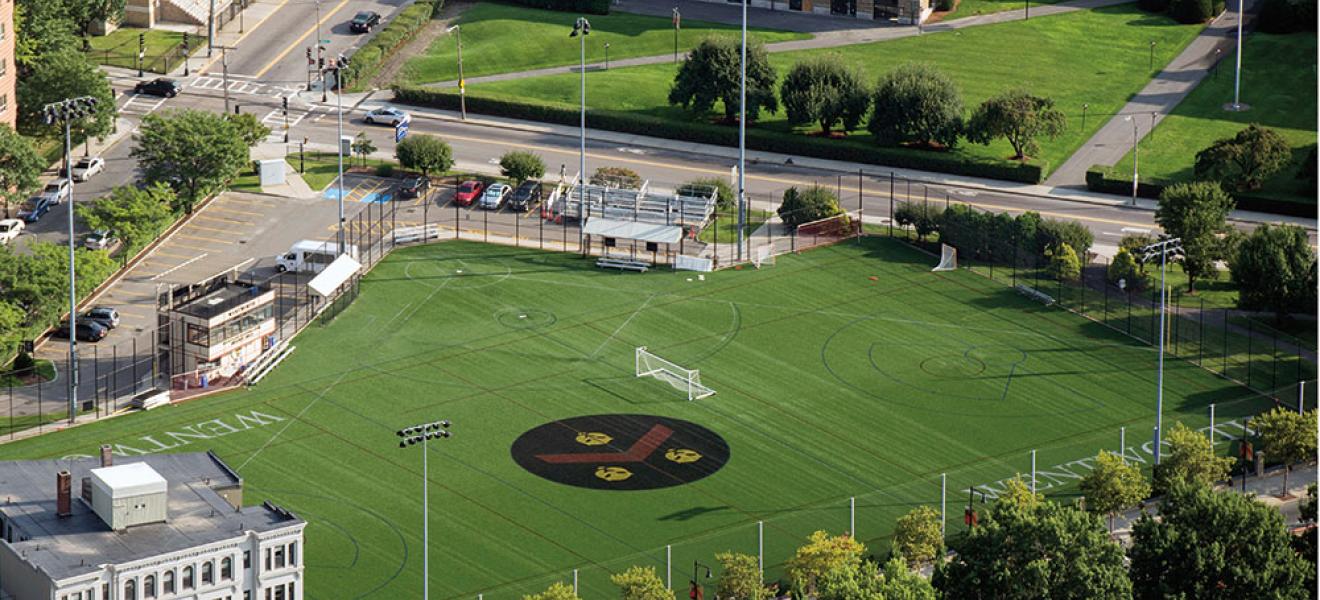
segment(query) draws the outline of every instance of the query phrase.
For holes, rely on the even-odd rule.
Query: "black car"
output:
[[[542,188],[540,181],[527,180],[520,184],[512,193],[508,201],[508,205],[512,211],[524,212],[533,207],[541,200]]]
[[[429,190],[431,183],[430,178],[423,176],[415,176],[407,179],[400,184],[399,191],[401,197],[414,198],[425,196]]]
[[[181,90],[181,85],[173,79],[165,78],[158,78],[150,81],[140,82],[134,86],[134,93],[160,96],[170,98],[175,97]]]
[[[379,24],[381,17],[378,13],[371,11],[363,11],[358,13],[351,22],[350,27],[351,31],[357,33],[366,33],[371,31],[375,26]]]
[[[106,337],[108,329],[104,326],[92,320],[79,319],[75,328],[77,341],[96,342]],[[63,322],[54,331],[53,336],[59,338],[68,339],[69,322]]]

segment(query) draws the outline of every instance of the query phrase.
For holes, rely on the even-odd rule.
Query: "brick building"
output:
[[[11,128],[15,127],[17,111],[16,89],[16,68],[14,64],[15,48],[15,36],[13,16],[15,0],[0,0],[0,122]]]

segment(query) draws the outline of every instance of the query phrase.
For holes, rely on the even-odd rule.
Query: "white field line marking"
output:
[[[617,327],[611,335],[598,346],[592,354],[588,356],[588,360],[594,359],[605,346],[617,336],[631,321],[637,315],[649,305],[649,303],[656,295],[651,293],[644,301],[626,320]]]
[[[285,432],[290,426],[296,422],[300,422],[303,416],[346,377],[352,370],[346,370],[338,376],[335,381],[325,388],[292,419],[291,419],[259,448],[234,470],[240,471],[260,454]]]

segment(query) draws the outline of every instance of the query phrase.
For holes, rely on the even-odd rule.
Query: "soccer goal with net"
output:
[[[932,269],[932,272],[957,270],[957,249],[946,244],[941,244],[941,258],[939,264]]]
[[[715,391],[701,384],[699,370],[687,369],[647,351],[646,347],[637,347],[636,352],[636,377],[650,376],[660,380],[687,394],[688,400],[695,400],[714,395]]]
[[[768,244],[756,248],[753,255],[753,264],[758,270],[764,266],[772,266],[776,263],[772,245]]]

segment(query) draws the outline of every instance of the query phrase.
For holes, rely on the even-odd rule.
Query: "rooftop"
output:
[[[168,522],[134,526],[122,532],[114,532],[81,499],[81,479],[91,476],[91,470],[106,471],[95,458],[0,462],[0,512],[31,539],[10,544],[20,556],[56,581],[99,570],[101,564],[121,564],[237,537],[248,531],[265,532],[303,523],[299,517],[269,504],[234,509],[216,490],[241,484],[241,479],[212,453],[186,453],[114,458],[118,464],[129,466],[139,462],[148,465],[168,483]],[[72,517],[56,517],[56,472],[67,468],[72,474]]]
[[[217,285],[205,295],[175,307],[176,311],[188,315],[204,319],[210,319],[231,309],[270,290],[270,288],[258,285],[243,284],[232,282],[225,282]]]

